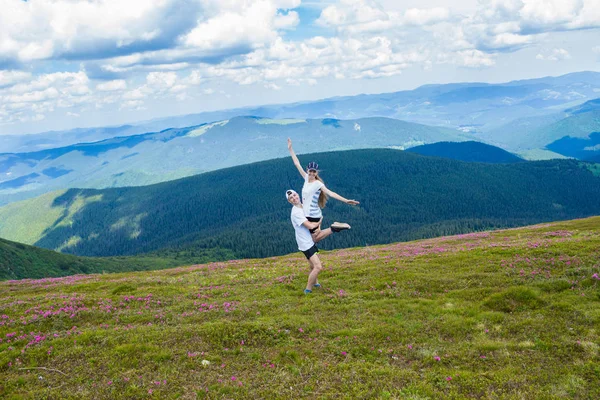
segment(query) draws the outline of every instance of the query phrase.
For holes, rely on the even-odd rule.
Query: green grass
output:
[[[594,175],[595,176],[599,176],[600,178],[600,164],[598,163],[585,163],[585,165]]]
[[[308,297],[302,294],[307,275],[307,264],[301,253],[271,258],[223,262],[157,271],[4,282],[0,286],[0,398],[125,398],[218,398],[453,399],[476,398],[505,399],[600,399],[600,281],[595,278],[600,274],[600,217],[579,220],[380,246],[323,252],[321,256],[325,267],[319,279],[323,286]]]
[[[529,150],[525,150],[515,153],[518,155],[527,160],[542,160],[561,159],[565,159],[569,157],[544,149],[531,149]]]

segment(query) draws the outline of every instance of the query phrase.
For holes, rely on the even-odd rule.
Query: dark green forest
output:
[[[521,162],[525,160],[503,149],[483,143],[474,141],[467,141],[465,142],[440,142],[413,147],[405,151],[423,155],[447,158],[464,161],[473,162],[496,163],[506,163]]]
[[[600,180],[578,161],[560,160],[498,164],[469,163],[446,159],[426,157],[401,151],[380,149],[324,153],[300,156],[301,163],[317,160],[327,187],[345,197],[360,200],[360,206],[352,207],[331,199],[324,211],[324,228],[334,221],[343,221],[352,224],[352,230],[334,235],[319,245],[324,249],[359,246],[454,234],[494,228],[519,226],[546,221],[569,219],[600,214]],[[66,207],[79,196],[87,197],[102,194],[102,200],[89,203],[72,217],[72,225],[49,227],[37,246],[55,249],[74,236],[82,239],[64,252],[88,256],[110,256],[146,253],[193,262],[196,257],[203,257],[208,248],[223,251],[235,258],[265,257],[297,251],[293,229],[289,220],[290,207],[283,195],[287,187],[301,191],[302,180],[289,157],[226,169],[151,186],[97,190],[72,189],[56,199],[53,206]]]
[[[155,256],[105,257],[99,258],[74,256],[6,240],[0,238],[0,280],[19,279],[29,278],[34,279],[50,277],[60,277],[78,274],[123,272],[161,269],[183,265],[181,258],[167,259]],[[233,258],[232,252],[210,250],[205,252],[199,251],[195,252],[194,262],[220,261]]]

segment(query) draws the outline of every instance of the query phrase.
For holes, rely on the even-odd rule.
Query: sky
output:
[[[600,71],[600,0],[377,0],[0,0],[0,134],[23,134],[80,127],[109,126],[170,116],[238,107],[312,100],[336,96],[409,90],[424,84],[473,81],[495,83],[588,70]]]

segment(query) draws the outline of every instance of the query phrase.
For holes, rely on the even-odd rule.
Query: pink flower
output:
[[[451,381],[452,379],[453,378],[449,376],[445,379],[448,381]]]
[[[299,330],[298,328],[299,332],[303,333],[304,332],[303,328],[299,328]]]
[[[433,358],[437,361],[440,361],[442,359],[438,356],[436,356]]]
[[[236,381],[238,379],[234,376],[232,376],[231,379],[232,381]]]
[[[342,356],[346,356],[347,354],[347,352],[346,351],[342,351],[341,354]]]

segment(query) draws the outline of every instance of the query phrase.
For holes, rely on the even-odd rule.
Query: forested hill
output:
[[[74,189],[0,208],[0,237],[27,243],[74,254],[95,256],[124,255],[155,251],[168,247],[167,255],[179,251],[190,256],[206,249],[230,249],[236,257],[264,257],[296,251],[293,230],[289,220],[290,206],[282,196],[287,188],[302,189],[302,179],[288,157],[213,172],[151,186],[97,190]],[[401,151],[381,149],[323,153],[300,156],[301,162],[318,161],[327,186],[345,197],[360,200],[360,206],[352,207],[331,199],[324,211],[326,226],[336,220],[352,224],[352,230],[335,235],[322,243],[323,248],[361,246],[458,233],[497,227],[519,226],[538,222],[574,218],[600,214],[600,178],[594,176],[585,164],[575,160],[559,160],[502,164],[469,163],[446,159],[427,157]]]
[[[168,259],[157,257],[106,257],[102,258],[82,257],[66,254],[6,240],[0,238],[0,280],[17,279],[27,278],[32,279],[52,277],[59,277],[80,274],[114,272],[123,272],[161,269],[182,265],[183,261],[178,259]],[[222,260],[231,259],[233,255],[223,251],[211,251],[200,254],[193,258],[195,262]]]
[[[471,162],[498,163],[511,163],[524,161],[523,159],[509,152],[500,148],[479,142],[470,141],[464,142],[440,142],[418,146],[408,149],[407,151],[423,155],[441,157]]]

